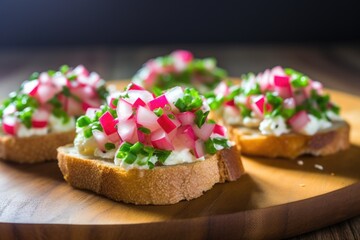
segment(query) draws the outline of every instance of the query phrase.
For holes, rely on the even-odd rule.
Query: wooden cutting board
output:
[[[63,179],[56,162],[50,162],[33,165],[25,165],[0,162],[0,238],[26,238],[30,237],[68,239],[91,238],[100,239],[104,238],[143,239],[175,239],[179,238],[196,239],[283,238],[293,236],[329,225],[360,214],[360,98],[336,91],[329,91],[332,95],[332,99],[342,107],[342,115],[351,125],[351,140],[352,144],[350,149],[328,157],[301,157],[296,160],[270,159],[251,157],[242,157],[247,174],[241,177],[239,181],[223,184],[219,184],[199,198],[191,201],[185,201],[169,206],[138,206],[115,202],[87,191],[73,189]],[[303,165],[298,164],[301,159]]]

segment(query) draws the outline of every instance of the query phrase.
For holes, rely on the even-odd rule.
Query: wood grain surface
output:
[[[302,157],[305,165],[298,165],[296,161],[288,161],[279,159],[243,158],[247,174],[235,183],[219,184],[200,198],[170,206],[136,206],[114,202],[86,191],[73,189],[64,182],[55,162],[33,165],[23,165],[0,162],[0,239],[34,237],[44,239],[52,237],[60,239],[99,238],[107,237],[112,238],[186,238],[193,239],[282,238],[291,237],[330,225],[360,214],[360,150],[359,113],[360,99],[340,92],[333,92],[333,97],[343,108],[343,115],[352,125],[351,137],[352,143],[350,150],[332,156],[320,158]],[[330,53],[337,57],[331,57],[323,48],[257,48],[251,47],[224,47],[220,50],[197,48],[200,54],[217,56],[222,66],[229,65],[229,71],[234,70],[236,64],[225,61],[237,59],[240,67],[237,71],[245,72],[244,68],[248,70],[259,71],[263,68],[281,64],[299,69],[324,82],[328,86],[354,93],[359,93],[358,67],[359,61],[359,48],[331,48]],[[0,52],[0,73],[2,73],[0,92],[2,98],[12,89],[16,88],[20,78],[36,69],[43,70],[65,63],[80,62],[101,73],[107,72],[109,78],[130,77],[119,74],[129,74],[131,69],[136,69],[134,59],[142,59],[142,62],[149,57],[163,54],[165,50],[160,48],[124,49],[111,50],[104,48],[87,50],[42,50],[31,57],[33,50],[24,50],[17,52]],[[354,219],[311,233],[297,237],[296,239],[359,239],[359,217]],[[324,171],[316,169],[315,164],[323,165]],[[127,68],[126,61],[132,62]],[[330,76],[323,80],[320,76]]]

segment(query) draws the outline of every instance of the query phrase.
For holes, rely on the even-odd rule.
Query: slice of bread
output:
[[[236,147],[220,151],[216,154],[201,161],[190,163],[168,166],[160,166],[150,170],[132,169],[127,171],[114,164],[112,160],[90,158],[79,154],[73,146],[68,145],[58,149],[58,163],[66,181],[74,187],[82,189],[87,189],[107,197],[116,201],[145,205],[146,204],[163,205],[176,203],[182,200],[190,200],[199,197],[206,191],[212,188],[214,184],[229,181],[235,181],[245,172],[240,157],[240,153]]]
[[[49,160],[56,160],[57,154],[57,147],[65,145],[71,143],[75,137],[75,131],[74,130],[70,131],[57,133],[52,133],[44,135],[25,137],[21,138],[7,135],[0,135],[0,160],[10,161],[14,162],[23,163],[32,163],[43,162]]]
[[[292,159],[304,154],[309,154],[317,156],[323,156],[336,153],[338,151],[347,149],[350,145],[349,140],[349,136],[350,128],[349,124],[344,121],[338,121],[333,123],[332,127],[318,132],[317,134],[310,136],[295,133],[285,134],[280,136],[264,135],[260,133],[260,131],[253,129],[241,127],[230,127],[230,134],[232,138],[241,148],[241,153],[255,156],[291,158]]]

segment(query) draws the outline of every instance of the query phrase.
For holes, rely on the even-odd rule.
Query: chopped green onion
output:
[[[123,161],[128,164],[133,164],[137,158],[137,155],[133,153],[129,152],[127,152],[124,158],[122,158]]]
[[[214,143],[210,137],[206,142],[205,140],[205,149],[207,153],[211,154],[215,154],[217,151],[214,145]]]
[[[201,127],[205,122],[209,113],[209,111],[205,112],[205,113],[201,110],[197,110],[195,113],[195,117],[194,121],[196,125],[200,128],[201,128]]]
[[[76,124],[77,122],[77,126],[81,128],[87,126],[91,123],[91,119],[87,116],[82,116],[78,118]]]
[[[140,151],[144,146],[145,145],[140,142],[138,142],[136,143],[130,147],[130,152],[136,154],[138,154]]]
[[[154,109],[153,111],[159,118],[163,113],[163,109],[161,108],[156,108],[158,109]]]
[[[150,134],[151,133],[150,129],[144,127],[140,127],[137,129],[145,134]]]
[[[59,69],[62,74],[66,74],[69,70],[70,69],[68,65],[62,65]]]
[[[115,149],[115,144],[111,143],[106,143],[105,145],[105,149],[109,151],[110,150]]]
[[[39,72],[34,72],[29,76],[29,80],[35,80],[39,78],[40,74]]]
[[[85,138],[89,138],[93,136],[92,129],[91,128],[87,128],[83,131]]]
[[[228,148],[229,147],[228,142],[229,141],[225,138],[214,138],[212,139],[214,143],[215,144],[219,145],[225,148]]]

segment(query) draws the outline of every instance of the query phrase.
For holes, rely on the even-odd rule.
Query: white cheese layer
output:
[[[30,128],[30,129],[23,125],[24,124],[19,124],[16,135],[19,137],[28,137],[38,135],[46,135],[48,132],[48,127],[40,128]]]
[[[290,131],[287,127],[287,126],[283,117],[279,116],[272,118],[265,118],[260,124],[259,129],[263,135],[272,135],[279,136],[286,133],[290,132]]]
[[[319,119],[312,115],[308,114],[308,116],[310,120],[301,130],[300,133],[304,134],[305,135],[312,135],[316,134],[319,130],[325,129],[331,127],[332,123],[324,119]]]
[[[74,117],[70,117],[70,120],[66,123],[65,124],[63,123],[61,118],[58,118],[53,115],[51,115],[49,119],[50,131],[53,132],[64,132],[69,131],[75,129],[75,119]]]

